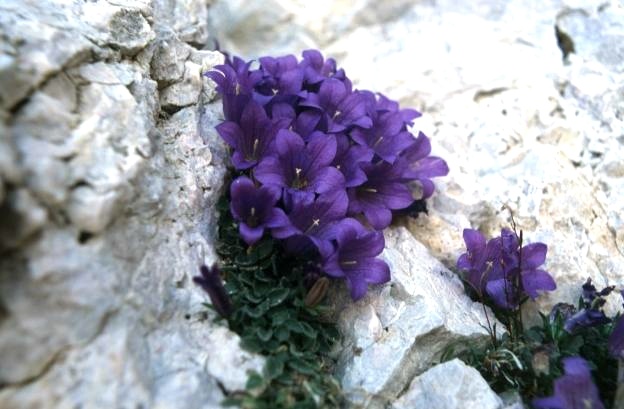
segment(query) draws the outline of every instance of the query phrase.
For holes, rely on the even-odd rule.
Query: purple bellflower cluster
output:
[[[564,329],[569,333],[573,333],[579,329],[607,324],[611,321],[605,314],[602,308],[606,302],[606,297],[616,288],[613,286],[607,287],[600,291],[598,291],[591,281],[589,277],[582,287],[583,308],[565,319]]]
[[[464,279],[476,292],[483,299],[490,299],[498,307],[509,310],[514,310],[528,297],[534,299],[538,296],[540,291],[553,291],[556,287],[556,283],[548,272],[539,267],[545,262],[547,247],[544,243],[532,243],[522,247],[522,234],[518,235],[512,230],[506,228],[501,230],[501,235],[486,242],[485,238],[479,231],[471,229],[464,229],[463,235],[467,250],[457,261],[457,267],[464,272]]]
[[[430,197],[434,190],[433,177],[447,175],[448,167],[442,159],[430,156],[431,144],[422,132],[415,136],[408,130],[420,113],[410,109],[401,109],[398,103],[380,94],[354,89],[343,69],[337,69],[334,59],[325,59],[317,50],[306,50],[300,62],[293,56],[259,58],[259,67],[235,57],[205,75],[214,81],[222,98],[225,121],[217,126],[217,131],[230,148],[232,166],[242,175],[230,185],[231,211],[238,224],[241,237],[251,247],[268,232],[275,238],[283,241],[285,249],[296,254],[315,253],[326,275],[345,279],[353,299],[359,299],[366,293],[368,284],[383,283],[391,279],[387,264],[376,258],[384,249],[383,229],[391,223],[393,211],[409,207],[415,200],[411,187],[416,182],[422,193],[418,199]]]

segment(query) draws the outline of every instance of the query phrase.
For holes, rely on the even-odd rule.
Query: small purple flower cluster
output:
[[[605,287],[602,291],[598,291],[591,281],[589,277],[582,287],[583,308],[577,312],[569,316],[565,317],[564,329],[569,333],[573,333],[578,329],[603,325],[612,322],[605,314],[602,308],[606,302],[606,298],[615,288],[615,286]]]
[[[552,396],[544,398],[535,399],[532,404],[536,409],[571,408],[604,409],[604,406],[600,398],[598,389],[592,379],[591,370],[587,361],[580,357],[575,356],[563,359],[564,375],[554,381],[554,392]]]
[[[547,246],[542,243],[532,243],[522,247],[522,239],[512,230],[506,228],[501,230],[501,235],[486,242],[485,238],[479,231],[471,229],[464,229],[463,235],[467,251],[458,258],[457,265],[458,269],[464,271],[465,280],[477,293],[482,298],[489,297],[498,307],[510,310],[517,309],[527,296],[533,299],[537,297],[539,291],[553,291],[556,287],[556,283],[547,271],[539,268],[545,261]]]
[[[312,251],[320,258],[323,270],[328,276],[345,278],[353,299],[359,299],[366,293],[368,284],[388,282],[390,275],[387,264],[376,258],[384,249],[383,229],[391,223],[393,211],[409,207],[415,201],[409,184],[416,181],[421,185],[423,199],[428,197],[435,191],[431,177],[447,175],[448,167],[442,159],[430,156],[431,144],[423,132],[415,136],[407,129],[420,114],[415,110],[399,108],[399,104],[380,94],[354,89],[343,69],[337,69],[334,59],[325,59],[317,50],[306,50],[300,62],[293,56],[259,58],[259,68],[252,69],[251,64],[238,58],[230,59],[206,75],[217,84],[217,90],[222,97],[225,121],[216,127],[219,134],[232,150],[231,160],[234,168],[242,173],[231,185],[231,212],[240,225],[241,238],[250,246],[258,242],[266,230],[270,230],[274,238],[282,239],[287,250],[296,253]]]

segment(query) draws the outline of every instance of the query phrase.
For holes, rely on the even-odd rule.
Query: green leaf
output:
[[[285,309],[281,309],[279,310],[274,312],[271,316],[272,321],[272,325],[276,327],[280,326],[290,318],[291,318],[292,314],[290,310]]]
[[[265,342],[269,341],[272,337],[274,331],[270,328],[256,328],[256,333],[258,337],[261,341]]]
[[[309,363],[304,360],[300,359],[293,359],[288,361],[288,366],[303,374],[312,375],[316,373],[316,369],[315,365]]]
[[[284,357],[280,355],[275,356],[270,356],[266,361],[264,369],[264,374],[266,378],[271,379],[278,377],[283,373],[284,369]]]
[[[287,288],[276,288],[268,293],[267,298],[271,307],[276,306],[280,304],[287,298],[291,291]]]
[[[256,372],[253,372],[249,374],[246,384],[245,388],[249,391],[256,391],[265,387],[265,382],[262,376]]]

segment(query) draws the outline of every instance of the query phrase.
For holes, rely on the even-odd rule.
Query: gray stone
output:
[[[181,79],[185,71],[185,67],[184,63],[187,59],[191,51],[191,47],[173,39],[168,41],[164,40],[158,43],[155,53],[152,59],[151,74],[152,78],[158,81],[162,81],[173,82]]]
[[[214,314],[205,311],[206,294],[191,281],[200,265],[214,262],[215,214],[211,211],[221,191],[225,172],[226,150],[213,129],[222,118],[213,83],[199,76],[223,60],[223,56],[184,44],[148,2],[62,2],[58,1],[1,3],[0,33],[9,40],[0,46],[0,138],[0,210],[3,221],[0,231],[0,350],[0,408],[77,407],[219,408],[225,394],[244,388],[248,370],[262,371],[264,359],[241,350],[238,336],[213,320]],[[162,112],[160,97],[167,104],[168,93],[159,93],[158,84],[179,84],[176,114]],[[189,10],[207,10],[203,1],[186,1]],[[156,50],[165,43],[182,52],[182,56]],[[178,78],[167,69],[180,64],[184,68]]]
[[[356,406],[371,408],[383,407],[394,399],[409,383],[412,378],[429,367],[447,347],[460,341],[469,342],[480,342],[487,334],[484,328],[486,319],[481,305],[473,302],[465,295],[460,280],[431,255],[404,227],[390,228],[386,234],[386,248],[383,255],[392,272],[391,284],[373,291],[362,300],[354,303],[348,298],[336,301],[339,327],[344,336],[340,355],[338,371],[346,397]],[[488,314],[493,321],[491,310]]]
[[[498,409],[503,407],[503,402],[490,388],[488,384],[481,376],[477,370],[468,366],[458,359],[455,359],[435,366],[414,379],[406,393],[393,403],[392,408],[397,409],[425,408],[438,409],[472,409]]]
[[[166,110],[170,110],[188,106],[197,103],[202,89],[203,83],[201,75],[202,66],[187,60],[184,65],[184,75],[182,81],[173,84],[162,90],[160,97],[161,106]]]

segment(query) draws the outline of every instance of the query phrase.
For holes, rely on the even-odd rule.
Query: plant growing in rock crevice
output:
[[[624,319],[614,326],[615,319],[608,318],[602,310],[606,298],[615,288],[610,286],[598,292],[589,279],[583,286],[583,292],[578,307],[561,303],[555,306],[549,316],[541,315],[542,325],[524,329],[520,308],[529,298],[534,299],[539,295],[538,291],[552,291],[557,286],[551,276],[539,267],[545,262],[547,247],[542,242],[523,246],[523,232],[518,234],[512,216],[512,229],[503,229],[499,237],[486,242],[485,237],[475,230],[465,229],[464,235],[467,251],[458,258],[457,267],[462,273],[467,292],[484,305],[488,305],[505,328],[504,334],[499,338],[494,327],[488,322],[490,341],[484,348],[469,347],[457,355],[467,363],[477,368],[497,393],[515,389],[527,403],[531,401],[536,409],[581,407],[594,408],[612,407],[617,386],[617,358],[621,358],[624,342]],[[446,352],[446,358],[454,355],[452,348]]]
[[[334,60],[325,58],[316,50],[306,50],[300,62],[293,56],[259,58],[259,67],[235,57],[205,75],[215,82],[223,103],[224,121],[215,128],[230,149],[233,181],[220,203],[218,252],[225,285],[221,285],[219,269],[202,267],[202,276],[194,278],[208,293],[216,310],[227,319],[230,328],[240,334],[244,347],[268,357],[263,374],[251,374],[246,392],[228,398],[228,402],[251,408],[301,407],[337,407],[340,401],[339,384],[330,376],[333,363],[327,354],[338,336],[335,326],[319,319],[324,307],[320,306],[331,279],[344,279],[353,301],[362,298],[370,286],[390,281],[390,268],[379,256],[384,247],[383,229],[389,226],[396,212],[417,213],[434,190],[433,177],[447,175],[448,167],[442,159],[430,156],[431,144],[423,132],[414,137],[409,128],[420,113],[410,109],[401,109],[397,103],[380,94],[355,89],[343,70],[337,68]]]

